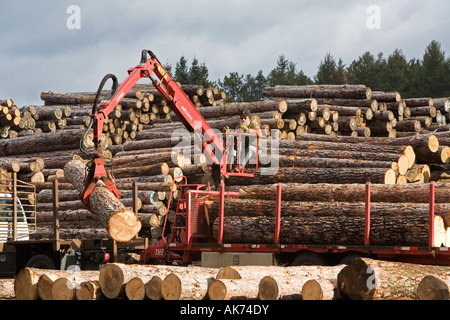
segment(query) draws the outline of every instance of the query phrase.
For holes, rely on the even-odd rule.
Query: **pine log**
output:
[[[39,293],[37,287],[40,275],[44,274],[44,271],[40,269],[26,267],[26,268],[21,269],[15,278],[14,285],[14,289],[16,300],[37,300],[39,297]]]
[[[445,274],[449,273],[449,267],[444,266],[412,264],[408,263],[374,260],[367,258],[354,259],[351,264],[343,268],[338,275],[338,287],[340,292],[349,298],[355,300],[415,300],[419,299],[418,292],[419,285],[425,276]]]
[[[345,183],[368,183],[366,182],[376,183],[395,184],[396,173],[392,169],[378,168],[361,168],[357,170],[353,168],[276,168],[259,168],[252,179],[241,177],[230,176],[227,181],[227,185],[270,184],[280,182],[312,183],[336,183],[340,184]]]
[[[321,184],[281,183],[282,193],[282,200],[287,201],[345,201],[349,202],[356,201],[361,201],[365,200],[366,184]],[[429,203],[430,184],[387,185],[383,184],[370,184],[371,202],[408,202]],[[275,199],[277,190],[277,184],[261,185],[255,184],[241,187],[239,191],[239,199]],[[447,183],[435,183],[435,203],[450,203],[450,190]]]
[[[366,160],[347,158],[315,158],[306,156],[288,155],[262,155],[259,157],[260,167],[269,167],[275,165],[275,164],[280,167],[301,167],[305,168],[307,167],[350,168],[391,168],[393,161],[388,161]],[[407,170],[408,163],[405,164],[405,170]],[[402,159],[400,155],[399,160]]]
[[[69,150],[78,149],[80,140],[85,130],[62,130],[54,133],[45,133],[22,137],[20,137],[13,139],[0,140],[0,156],[16,155],[21,154],[28,154],[37,152],[63,150]]]
[[[141,227],[141,224],[136,214],[131,210],[126,208],[100,180],[89,197],[89,204],[93,213],[98,216],[98,217],[112,238],[117,241],[128,241],[134,237],[139,231]],[[64,170],[66,178],[70,181],[79,192],[82,192],[85,174],[85,164],[78,160],[72,160],[65,165]]]
[[[365,223],[364,216],[308,216],[282,217],[280,223],[280,242],[286,244],[296,244],[300,243],[315,244],[327,244],[360,245],[364,243],[364,227]],[[371,234],[370,240],[372,245],[392,246],[393,245],[428,246],[428,211],[426,215],[403,215],[371,217]],[[267,217],[227,216],[224,218],[223,241],[229,243],[274,243],[275,227],[275,218]],[[445,233],[435,232],[434,244],[439,247],[445,240]],[[435,230],[445,230],[442,217],[436,216],[441,219],[434,220]],[[213,234],[217,239],[219,219],[215,219],[213,226]]]
[[[301,98],[347,98],[372,99],[372,91],[368,88],[364,86],[339,85],[334,87],[330,85],[326,86],[312,85],[310,86],[279,86],[263,88],[262,94],[267,97],[278,97]]]

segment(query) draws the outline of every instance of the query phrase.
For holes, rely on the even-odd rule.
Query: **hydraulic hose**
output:
[[[89,132],[92,128],[96,120],[95,116],[98,112],[98,103],[102,92],[106,82],[110,79],[113,81],[109,95],[104,98],[106,100],[110,100],[116,94],[118,86],[118,81],[115,75],[111,74],[105,75],[100,84],[97,91],[92,109],[91,117],[90,122],[85,132],[80,141],[79,147],[82,152],[89,155],[93,153],[92,150],[88,150],[84,145],[83,142],[86,138]],[[95,147],[98,148],[97,144]]]

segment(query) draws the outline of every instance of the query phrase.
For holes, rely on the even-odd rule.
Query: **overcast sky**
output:
[[[12,98],[19,107],[30,104],[41,105],[40,95],[41,91],[66,92],[95,91],[103,76],[113,72],[121,82],[127,77],[127,69],[139,63],[141,49],[151,49],[162,63],[170,63],[173,67],[181,56],[185,56],[190,64],[194,56],[208,67],[210,80],[221,79],[230,72],[255,75],[260,69],[266,74],[275,67],[278,57],[282,54],[312,78],[325,54],[329,52],[336,58],[342,58],[347,66],[366,51],[374,53],[383,52],[386,57],[396,48],[401,49],[408,60],[412,58],[421,58],[427,45],[433,40],[437,40],[449,58],[450,48],[450,0],[413,1],[399,0],[334,0],[303,1],[297,0],[230,0],[222,1],[194,0],[64,1],[0,0],[0,99]]]

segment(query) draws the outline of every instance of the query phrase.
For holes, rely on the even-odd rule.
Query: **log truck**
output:
[[[229,132],[217,133],[208,124],[182,89],[174,80],[152,52],[148,50],[142,50],[140,64],[128,70],[128,77],[118,86],[117,78],[111,74],[107,74],[100,83],[92,110],[91,120],[86,133],[93,128],[95,148],[87,150],[80,142],[80,149],[93,157],[88,167],[83,190],[80,194],[80,199],[89,210],[88,199],[98,180],[102,180],[109,189],[116,197],[120,197],[110,166],[102,153],[100,145],[104,120],[132,87],[142,78],[149,78],[154,86],[169,103],[172,110],[188,130],[202,136],[202,149],[209,165],[214,184],[188,184],[186,177],[181,177],[184,182],[179,184],[179,195],[172,230],[168,231],[167,214],[163,226],[162,238],[156,243],[149,245],[144,238],[143,245],[133,246],[132,242],[119,244],[115,243],[106,245],[109,240],[77,241],[72,240],[69,244],[59,241],[9,241],[23,261],[26,256],[34,255],[29,261],[37,261],[40,267],[59,267],[63,269],[72,264],[81,265],[82,269],[96,268],[109,261],[119,248],[124,252],[137,252],[138,258],[133,262],[144,263],[172,263],[187,264],[200,263],[204,266],[213,267],[250,264],[269,265],[278,262],[295,265],[308,264],[324,265],[350,262],[354,257],[365,256],[428,264],[443,264],[450,265],[450,253],[447,247],[436,247],[433,243],[434,199],[434,182],[430,184],[429,245],[424,247],[400,246],[396,245],[379,247],[370,245],[370,183],[366,188],[365,239],[361,245],[348,246],[337,244],[312,245],[308,244],[284,244],[280,241],[281,197],[281,184],[278,185],[276,196],[277,207],[275,213],[274,242],[269,244],[247,243],[224,243],[224,202],[226,198],[238,198],[238,192],[225,192],[225,180],[231,176],[238,176],[252,178],[258,169],[258,155],[256,155],[256,167],[249,170],[243,165],[232,171],[233,161],[240,162],[240,154],[241,140],[249,135],[258,139],[254,134]],[[206,201],[218,198],[220,205],[215,234],[213,230],[214,221],[210,221],[205,205]],[[103,88],[109,79],[113,82],[110,93],[99,102]],[[16,263],[17,269],[30,264],[22,262]],[[58,263],[53,264],[56,255],[59,259]],[[167,208],[173,200],[171,194]]]

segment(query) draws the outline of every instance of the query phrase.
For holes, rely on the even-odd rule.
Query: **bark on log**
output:
[[[285,182],[308,183],[312,184],[319,183],[368,183],[366,182],[376,183],[395,184],[396,178],[396,174],[392,169],[378,168],[361,168],[357,170],[353,168],[260,168],[255,174],[253,179],[249,179],[244,177],[229,177],[227,181],[227,185],[269,184],[280,182]]]
[[[359,258],[354,260],[351,264],[343,268],[338,275],[338,287],[341,293],[353,300],[415,300],[419,299],[418,292],[418,286],[425,276],[432,275],[446,274],[450,271],[448,266],[426,265],[386,261],[374,260],[367,258]]]
[[[99,217],[112,239],[121,242],[130,240],[138,233],[141,227],[141,224],[136,214],[131,210],[126,208],[100,180],[89,197],[89,204],[93,213]],[[78,160],[72,160],[65,165],[64,170],[66,178],[70,181],[79,192],[81,192],[83,188],[83,183],[85,175],[85,164]]]
[[[365,99],[372,99],[372,91],[364,86],[355,86],[345,85],[333,87],[329,86],[324,87],[311,85],[312,86],[279,86],[263,88],[262,94],[267,97],[278,97],[301,98],[342,98]]]
[[[78,149],[78,145],[81,138],[84,133],[84,130],[62,130],[54,133],[47,133],[37,134],[29,136],[19,137],[15,139],[10,139],[0,140],[0,156],[16,155],[21,154],[27,154],[46,151],[69,150]]]
[[[365,198],[365,184],[322,184],[282,183],[282,200],[287,201],[363,201]],[[408,202],[429,203],[430,184],[383,185],[385,184],[370,184],[371,202]],[[275,199],[277,188],[277,184],[263,185],[254,184],[241,187],[239,191],[239,199]],[[450,203],[450,190],[447,183],[435,183],[435,203]]]

